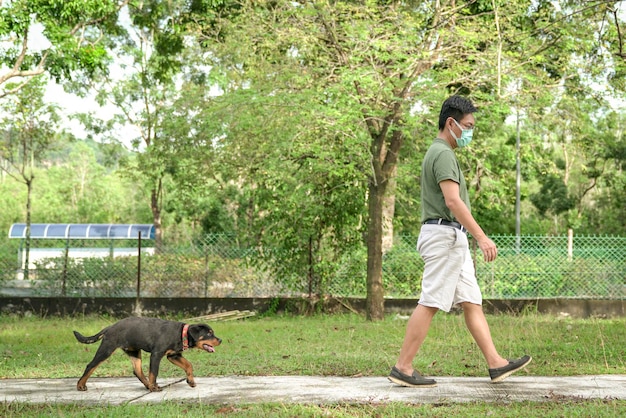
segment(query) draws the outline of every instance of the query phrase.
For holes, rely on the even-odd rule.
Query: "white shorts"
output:
[[[464,302],[482,305],[482,295],[476,279],[475,271],[469,248],[467,235],[459,229],[450,226],[426,224],[422,225],[417,244],[417,249],[425,263],[422,284],[422,292],[418,303],[424,306],[437,308],[444,311],[449,312],[452,307]]]

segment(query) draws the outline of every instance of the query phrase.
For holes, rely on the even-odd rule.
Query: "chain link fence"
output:
[[[495,299],[530,298],[591,298],[624,299],[626,295],[626,238],[613,236],[576,236],[569,240],[567,236],[503,236],[490,236],[498,248],[498,257],[494,262],[488,263],[484,261],[475,241],[471,241],[472,251],[478,280],[484,297]],[[392,287],[398,290],[398,295],[417,296],[421,290],[419,281],[423,272],[423,263],[415,248],[417,238],[403,237],[386,256],[384,266],[386,279]]]
[[[10,240],[0,244],[0,296],[139,297],[267,297],[308,295],[311,290],[316,294],[339,297],[364,297],[366,293],[366,248],[357,249],[336,262],[326,277],[278,277],[256,255],[256,251],[241,245],[233,236],[215,234],[185,245],[165,243],[159,250],[152,247],[153,241],[142,241],[142,254],[138,255],[137,242],[98,242],[99,248],[93,241],[31,240],[28,270],[24,268],[24,240]],[[622,299],[626,298],[626,238],[611,236],[576,236],[571,240],[563,236],[492,236],[499,249],[498,259],[486,264],[474,242],[472,249],[479,282],[485,298],[589,298]],[[415,248],[416,237],[398,237],[389,253],[384,254],[383,277],[386,297],[414,298],[419,296],[423,263]]]

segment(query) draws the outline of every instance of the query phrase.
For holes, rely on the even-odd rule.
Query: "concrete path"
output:
[[[386,402],[429,403],[481,401],[491,402],[532,401],[546,401],[569,398],[584,399],[626,399],[626,375],[596,375],[564,377],[512,376],[502,383],[492,385],[488,378],[467,378],[445,377],[437,378],[438,386],[434,388],[407,388],[396,386],[383,377],[241,376],[196,377],[196,388],[189,387],[184,380],[166,379],[158,380],[164,390],[150,394],[135,377],[115,378],[91,378],[88,382],[88,392],[78,392],[75,387],[77,379],[12,379],[0,380],[0,402],[117,404],[132,403],[150,403],[181,400],[217,404],[238,404],[271,402],[284,403],[313,403],[317,404]]]

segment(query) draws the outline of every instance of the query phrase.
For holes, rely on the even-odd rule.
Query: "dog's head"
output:
[[[190,341],[189,348],[196,348],[204,350],[208,352],[215,352],[214,347],[215,347],[221,344],[222,340],[215,335],[213,329],[209,326],[205,324],[194,324],[189,326],[188,335]]]

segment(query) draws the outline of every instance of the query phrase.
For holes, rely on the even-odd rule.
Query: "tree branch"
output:
[[[616,29],[617,30],[618,44],[618,51],[620,51],[614,54],[618,56],[626,61],[626,52],[624,49],[624,41],[619,22],[618,13],[617,9],[611,11],[613,15]]]

